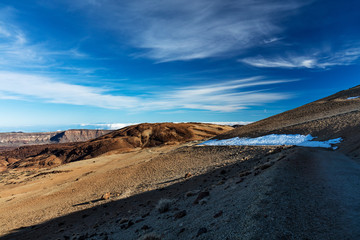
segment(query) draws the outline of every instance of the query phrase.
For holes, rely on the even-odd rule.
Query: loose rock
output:
[[[106,192],[108,193],[103,194],[101,198],[102,200],[106,200],[110,199],[111,194],[109,193],[111,192]]]
[[[199,229],[197,234],[196,237],[197,237],[205,233],[207,233],[207,228],[203,228],[205,227]]]
[[[200,192],[194,202],[194,204],[198,204],[200,200],[204,198],[209,196],[211,194],[207,191],[203,191],[205,192]]]
[[[189,178],[193,175],[189,172],[187,173],[186,173],[184,177],[187,178]]]
[[[212,217],[217,218],[221,216],[222,216],[223,212],[224,211],[220,211],[217,213]]]
[[[184,211],[181,211],[175,214],[174,217],[175,219],[179,219],[182,218],[187,215],[187,214],[186,210],[182,210]]]

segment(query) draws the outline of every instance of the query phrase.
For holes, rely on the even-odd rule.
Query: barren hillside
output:
[[[172,145],[192,141],[203,140],[233,129],[232,127],[211,124],[193,123],[157,123],[153,124],[145,123],[127,127],[117,130],[95,139],[86,142],[74,144],[63,144],[36,146],[28,146],[19,148],[14,150],[1,153],[0,158],[0,168],[2,164],[3,169],[10,168],[19,168],[24,167],[31,168],[55,166],[65,163],[96,157],[105,154],[119,153],[123,152],[132,151],[135,149],[165,145]],[[60,141],[67,139],[75,139],[75,137],[70,137],[66,132],[61,136]]]
[[[355,156],[360,155],[360,135],[355,133],[360,131],[360,85],[356,87],[342,91],[330,96],[291,110],[265,119],[219,135],[213,138],[220,139],[226,139],[236,137],[256,137],[274,133],[279,134],[310,134],[318,138],[318,140],[326,140],[334,138],[342,137],[347,143],[340,148],[340,150]]]
[[[330,96],[282,113],[233,130],[215,137],[218,139],[225,139],[235,137],[255,137],[273,132],[274,131],[284,131],[291,132],[293,128],[300,125],[305,126],[305,124],[312,125],[310,124],[315,122],[342,116],[347,120],[346,117],[352,115],[357,116],[360,111],[360,96],[360,86],[355,86],[357,87],[342,91]],[[326,124],[322,126],[317,127],[316,131],[324,130],[328,130],[329,133],[333,131],[333,125]],[[309,133],[313,130],[307,130],[303,127],[303,132]],[[333,123],[336,124],[338,119],[334,119]]]

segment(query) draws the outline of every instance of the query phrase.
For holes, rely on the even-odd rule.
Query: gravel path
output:
[[[360,164],[340,153],[336,152],[318,149],[296,149],[295,151],[277,164],[273,171],[273,180],[270,189],[260,201],[267,201],[259,212],[273,220],[270,222],[260,219],[257,223],[259,231],[252,231],[250,239],[257,238],[278,239],[360,239]]]

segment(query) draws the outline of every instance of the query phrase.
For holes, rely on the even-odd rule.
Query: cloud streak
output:
[[[35,101],[51,103],[90,106],[111,109],[119,109],[131,111],[152,111],[182,109],[191,109],[224,112],[232,112],[254,106],[258,106],[267,103],[286,99],[292,97],[289,94],[269,92],[264,89],[258,90],[244,90],[253,87],[258,87],[289,82],[289,80],[266,80],[260,77],[256,77],[238,80],[224,81],[220,83],[203,85],[192,86],[176,89],[165,90],[146,97],[138,96],[128,96],[125,94],[120,95],[110,94],[104,89],[73,84],[65,83],[56,79],[42,76],[5,72],[0,72],[0,98],[5,99]]]
[[[247,64],[253,66],[261,68],[307,68],[312,69],[316,68],[327,69],[336,66],[341,66],[350,65],[356,62],[360,57],[360,47],[342,47],[344,48],[335,52],[330,52],[322,50],[305,55],[289,54],[282,56],[269,57],[259,56],[247,58],[239,60],[239,61]]]
[[[183,88],[167,93],[162,98],[167,100],[167,102],[171,103],[178,108],[207,110],[212,111],[229,112],[233,112],[238,110],[245,109],[251,106],[256,106],[275,101],[283,100],[291,97],[291,95],[283,93],[275,93],[267,92],[263,89],[252,91],[240,90],[251,87],[255,87],[278,84],[293,81],[291,80],[265,80],[261,77],[250,78],[237,80],[227,81],[220,83],[194,86]]]
[[[125,96],[121,96],[106,94],[102,89],[66,83],[46,77],[34,75],[5,72],[0,72],[0,96],[2,95],[13,98],[24,99],[31,101],[44,101],[50,103],[58,103],[76,105],[85,105],[113,109],[117,109],[133,107],[140,104],[137,98]]]
[[[105,26],[119,33],[123,37],[129,37],[132,46],[146,50],[143,54],[138,54],[134,56],[148,57],[163,62],[181,60],[203,59],[204,58],[222,56],[246,49],[257,44],[263,44],[277,38],[273,36],[283,31],[282,27],[278,25],[279,20],[295,13],[295,10],[304,5],[304,1],[288,1],[274,0],[270,1],[264,0],[244,0],[240,1],[228,0],[215,0],[211,1],[203,0],[194,1],[190,0],[155,1],[139,0],[130,1],[126,3],[109,0],[103,1],[71,2],[72,8],[88,10],[93,18],[95,14],[101,21],[101,27]]]
[[[34,48],[27,45],[28,40],[26,38],[25,34],[18,27],[13,24],[9,23],[9,21],[4,21],[1,17],[0,20],[0,61],[0,65],[4,66],[16,65],[20,63],[29,62],[41,61],[41,58],[37,54]],[[0,12],[5,13],[12,11],[7,8],[5,11],[3,8]],[[9,13],[5,15],[9,15]]]

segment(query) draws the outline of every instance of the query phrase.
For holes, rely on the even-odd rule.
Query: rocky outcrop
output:
[[[65,143],[76,142],[81,142],[91,140],[111,132],[110,130],[92,130],[80,129],[76,129],[74,130],[68,130],[60,133],[50,138],[51,142]]]
[[[34,133],[13,132],[7,133],[0,133],[0,147],[15,147],[27,145],[38,145],[58,143],[63,143],[82,142],[90,140],[101,136],[112,131],[107,130],[94,130],[81,129],[77,130],[72,130],[52,132]]]

